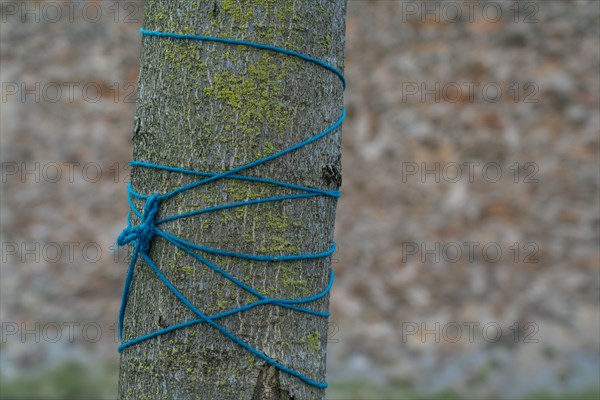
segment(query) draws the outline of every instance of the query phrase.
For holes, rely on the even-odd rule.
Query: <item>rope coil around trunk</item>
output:
[[[120,247],[131,243],[134,247],[124,286],[119,316],[119,338],[122,343],[118,348],[119,352],[138,343],[172,331],[196,324],[205,323],[216,329],[234,342],[278,369],[296,377],[308,384],[318,388],[326,388],[329,384],[314,380],[278,362],[239,338],[216,321],[221,318],[239,313],[255,307],[269,304],[327,318],[331,313],[317,311],[301,306],[326,296],[332,286],[335,275],[331,266],[328,285],[319,293],[308,297],[297,299],[272,298],[264,295],[236,278],[198,253],[199,252],[256,261],[277,262],[324,258],[334,254],[337,245],[333,242],[328,249],[315,253],[305,253],[274,256],[243,253],[204,246],[189,242],[159,228],[160,225],[174,220],[217,211],[262,203],[322,196],[337,198],[341,195],[338,190],[327,190],[278,181],[271,179],[242,175],[241,172],[266,163],[318,140],[329,134],[341,125],[346,115],[346,109],[342,108],[340,118],[321,132],[288,148],[246,164],[221,173],[204,172],[134,160],[129,164],[133,167],[142,167],[198,176],[198,180],[167,193],[147,195],[138,193],[128,183],[128,198],[130,209],[128,216],[128,225],[118,237],[117,243]],[[205,314],[189,301],[168,279],[150,258],[149,253],[153,240],[156,235],[167,241],[249,293],[257,297],[257,301],[213,315]],[[189,308],[198,318],[170,326],[123,342],[122,337],[124,316],[135,267],[140,256],[155,274],[183,304]],[[170,216],[157,220],[156,218],[161,202],[189,190],[222,179],[232,179],[270,184],[295,190],[301,193],[263,198],[219,205]],[[330,71],[339,77],[345,90],[346,84],[345,77],[338,69],[318,59],[290,50],[270,45],[244,41],[213,37],[153,31],[140,29],[142,35],[164,38],[218,42],[228,44],[248,46],[264,50],[277,52],[296,57],[315,64]],[[145,204],[143,214],[134,205],[133,198],[144,200]],[[141,221],[136,227],[131,224],[132,211]]]

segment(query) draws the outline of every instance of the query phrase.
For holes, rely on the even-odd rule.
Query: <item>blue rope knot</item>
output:
[[[147,252],[150,248],[151,243],[153,238],[156,234],[156,222],[155,218],[161,199],[159,194],[154,194],[147,198],[144,208],[144,212],[141,225],[135,226],[129,226],[123,230],[117,239],[117,245],[122,246],[127,244],[137,239],[140,250]]]

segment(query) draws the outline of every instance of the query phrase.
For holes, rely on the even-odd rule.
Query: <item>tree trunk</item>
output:
[[[223,172],[283,149],[320,132],[339,118],[342,106],[342,87],[337,76],[321,67],[284,54],[236,45],[144,36],[142,45],[138,101],[133,139],[135,160],[208,172]],[[265,363],[207,324],[195,324],[128,347],[121,354],[119,397],[123,398],[212,399],[323,399],[325,392]],[[212,36],[264,43],[291,49],[320,59],[343,71],[346,0],[212,0],[145,0],[144,27],[149,30]],[[336,198],[313,197],[252,205],[180,219],[163,224],[160,228],[192,243],[239,252],[268,255],[322,252],[330,247],[333,237]],[[218,320],[226,329],[275,360],[315,380],[324,382],[328,319],[272,305],[264,305]],[[208,316],[258,300],[161,238],[155,237],[148,255],[174,285]],[[266,296],[294,299],[322,292],[329,280],[330,258],[273,263],[202,254],[208,259]],[[125,313],[123,341],[197,317],[175,297],[142,260],[138,259]],[[341,132],[339,128],[329,136],[282,157],[243,173],[323,189],[337,189],[339,183],[326,172],[329,165],[340,170],[340,148]],[[299,193],[289,189],[256,182],[222,179],[180,194],[159,204],[158,218],[215,205],[258,198]],[[196,179],[182,174],[136,167],[132,173],[132,186],[138,193],[166,193]],[[328,310],[328,296],[306,306],[319,311]],[[144,203],[135,202],[140,211]]]

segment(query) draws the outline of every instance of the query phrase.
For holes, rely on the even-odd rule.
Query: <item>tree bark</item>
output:
[[[311,63],[270,51],[217,43],[144,36],[142,45],[138,100],[133,141],[134,159],[206,172],[222,172],[291,146],[321,131],[340,117],[343,96],[342,87],[336,75]],[[324,399],[324,392],[263,362],[206,324],[197,324],[140,343],[121,352],[119,396],[123,398],[212,399]],[[148,30],[204,35],[265,43],[291,49],[323,60],[343,71],[346,0],[226,0],[204,1],[180,0],[145,0],[144,25]],[[327,196],[252,205],[176,220],[159,227],[188,241],[233,251],[269,255],[319,252],[330,248],[333,234],[336,200]],[[315,380],[324,381],[328,319],[266,304],[217,321],[226,328],[273,359]],[[203,312],[210,315],[256,301],[256,297],[244,291],[157,236],[148,254],[170,281]],[[268,297],[299,298],[321,292],[328,282],[331,258],[272,263],[201,254]],[[196,317],[157,278],[140,257],[137,263],[125,316],[123,341]],[[310,145],[244,173],[323,189],[336,189],[339,183],[325,172],[330,165],[340,170],[340,128],[330,135]],[[223,179],[194,189],[160,203],[158,218],[225,203],[295,193],[290,189],[260,183]],[[186,175],[136,167],[132,173],[133,189],[143,194],[165,193],[194,180]],[[327,296],[307,306],[322,311],[329,309]],[[143,203],[135,202],[138,209],[143,211]]]

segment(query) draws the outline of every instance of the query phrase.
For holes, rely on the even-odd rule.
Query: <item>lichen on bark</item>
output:
[[[286,148],[323,130],[340,116],[343,92],[337,76],[317,66],[282,54],[231,45],[144,36],[141,57],[138,105],[136,115],[137,132],[133,137],[134,159],[203,171],[220,172]],[[298,379],[265,364],[209,326],[199,324],[157,337],[127,349],[121,354],[120,398],[281,399],[323,399],[324,391],[309,386]],[[192,33],[267,43],[299,51],[321,59],[342,70],[345,22],[345,1],[311,0],[209,1],[173,0],[146,0],[144,22],[146,29],[179,33]],[[282,254],[319,252],[329,248],[332,240],[336,201],[326,196],[305,199],[261,204],[175,220],[160,227],[186,240],[223,249],[259,254]],[[325,380],[327,319],[273,306],[262,306],[218,321],[228,329],[272,358],[316,380]],[[150,256],[176,287],[204,312],[210,315],[257,299],[160,238],[154,238]],[[207,255],[211,261],[267,296],[297,298],[320,292],[327,285],[330,259],[269,263]],[[124,340],[196,317],[152,273],[144,263],[138,260],[125,317]],[[336,188],[335,183],[323,178],[323,166],[335,165],[339,170],[341,129],[304,148],[246,172],[251,175],[328,189]],[[162,202],[158,218],[213,205],[292,193],[291,189],[233,180],[219,180]],[[132,174],[133,189],[142,193],[164,193],[191,181],[191,176],[136,167]],[[325,311],[329,305],[327,296],[311,305],[315,309]]]

